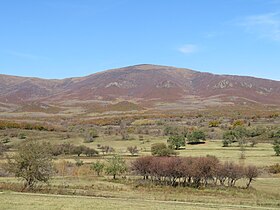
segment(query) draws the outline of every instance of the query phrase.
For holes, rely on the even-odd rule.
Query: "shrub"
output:
[[[92,157],[99,154],[100,153],[96,150],[92,148],[85,147],[83,151],[83,155],[84,154],[88,157]]]
[[[86,143],[90,143],[94,141],[94,139],[98,137],[99,135],[98,136],[98,131],[95,129],[91,129],[86,136],[84,142]]]
[[[26,139],[26,135],[24,133],[20,133],[18,136],[19,139]]]
[[[105,154],[112,153],[116,150],[115,149],[109,146],[102,146],[99,148],[103,154],[104,155]]]
[[[75,165],[78,167],[82,166],[83,164],[84,166],[84,162],[83,161],[79,159],[75,159]]]
[[[154,156],[167,156],[176,155],[176,154],[173,149],[167,147],[167,145],[163,143],[156,143],[151,146],[151,154]]]
[[[227,139],[223,139],[222,144],[223,142],[223,147],[228,147],[231,143],[231,141]]]
[[[1,140],[1,143],[6,144],[10,142],[10,138],[9,137],[5,137],[5,138]]]
[[[269,172],[275,174],[276,174],[280,173],[280,164],[278,163],[276,164],[275,164],[269,167]]]
[[[232,125],[234,127],[243,126],[245,124],[244,120],[237,120],[233,122]]]
[[[174,150],[178,150],[180,147],[185,146],[185,137],[181,135],[172,135],[172,137],[171,135],[167,141],[169,143],[170,147],[176,149]]]
[[[219,127],[219,126],[221,123],[219,121],[215,120],[214,121],[210,121],[208,125],[210,126],[208,127]]]
[[[129,146],[131,147],[127,147],[127,151],[130,152],[131,155],[133,156],[137,154],[138,154],[139,150],[138,150],[137,146],[132,147],[134,146]]]

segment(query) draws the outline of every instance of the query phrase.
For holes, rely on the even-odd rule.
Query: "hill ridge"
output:
[[[137,104],[154,107],[160,104],[172,103],[175,107],[180,104],[179,109],[184,109],[196,103],[199,108],[204,102],[205,107],[209,104],[220,105],[237,104],[241,105],[254,103],[264,105],[280,105],[280,81],[259,78],[247,76],[225,75],[220,75],[183,68],[178,68],[170,66],[165,66],[149,64],[138,64],[136,65],[112,69],[92,74],[82,77],[76,77],[61,79],[46,79],[30,77],[23,77],[6,75],[0,74],[0,102],[19,105],[29,103],[40,103],[56,105],[68,104],[74,101],[81,103],[93,101],[96,103],[107,103],[122,100],[133,101]]]

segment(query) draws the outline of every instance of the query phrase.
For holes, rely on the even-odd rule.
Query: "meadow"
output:
[[[165,209],[175,210],[187,209],[200,210],[223,209],[228,210],[233,209],[237,210],[242,209],[277,209],[270,207],[255,207],[244,205],[234,205],[201,203],[187,202],[162,201],[148,200],[134,200],[97,197],[73,196],[44,195],[40,194],[8,193],[4,193],[0,196],[1,208],[6,209],[23,210],[27,209],[32,210],[47,210],[51,209],[58,210],[81,209],[87,210],[91,209],[110,210],[126,210],[133,209],[137,210],[146,209],[156,210]]]
[[[229,189],[219,188],[207,188],[197,189],[177,187],[178,188],[172,188],[165,186],[142,186],[130,180],[122,180],[112,181],[109,177],[105,178],[94,177],[82,176],[80,177],[54,177],[47,186],[41,186],[41,191],[30,193],[15,192],[4,190],[0,195],[1,205],[1,209],[48,209],[81,209],[89,209],[93,207],[97,209],[109,209],[113,208],[122,209],[146,209],[144,208],[155,209],[165,208],[172,209],[184,209],[182,208],[199,209],[277,209],[280,205],[279,201],[280,195],[279,184],[280,186],[280,177],[274,177],[258,178],[252,185],[251,189],[247,189],[233,188]],[[13,185],[22,184],[17,179],[11,178],[0,178],[0,184],[1,188]]]
[[[151,155],[151,145],[157,143],[167,142],[168,137],[162,136],[143,135],[143,140],[139,141],[138,135],[132,134],[128,140],[122,140],[120,136],[112,135],[111,136],[105,135],[101,135],[95,139],[93,143],[85,143],[84,138],[75,134],[72,137],[65,139],[65,133],[56,133],[45,131],[25,131],[26,134],[32,136],[32,139],[49,142],[55,145],[58,144],[69,143],[75,145],[83,145],[92,148],[98,148],[98,145],[108,145],[115,149],[116,153],[120,154],[129,160],[135,158],[127,151],[127,147],[132,146],[136,146],[139,150],[138,156]],[[222,140],[216,139],[218,140],[207,140],[205,144],[197,145],[187,145],[179,150],[178,149],[179,156],[200,156],[213,155],[223,161],[233,161],[239,164],[240,160],[240,148],[237,144],[233,144],[231,147],[222,147]],[[252,164],[261,167],[278,163],[280,158],[276,157],[271,143],[261,142],[252,147],[248,146],[245,150],[246,159],[242,160],[242,163],[247,164]],[[104,159],[104,156],[89,158],[84,156],[80,156],[79,159],[83,160],[85,163],[89,163],[98,159]],[[78,158],[75,156],[65,156],[57,158],[57,161],[64,159],[72,161]],[[13,138],[11,143],[16,145],[23,141],[17,138]]]
[[[131,209],[253,209],[280,209],[280,175],[268,173],[268,167],[280,162],[279,156],[275,156],[271,140],[265,135],[257,138],[257,142],[254,146],[246,145],[244,150],[245,158],[240,159],[241,149],[237,142],[227,147],[223,147],[222,133],[229,128],[223,124],[231,124],[230,120],[226,119],[219,127],[210,128],[206,119],[196,117],[192,119],[192,124],[188,125],[183,119],[169,120],[164,119],[136,120],[123,126],[109,125],[101,126],[83,125],[71,126],[64,130],[31,130],[16,128],[4,129],[0,131],[0,139],[9,139],[7,143],[10,148],[0,160],[1,167],[6,163],[6,155],[11,156],[17,152],[17,146],[28,139],[40,142],[48,142],[52,145],[61,145],[67,143],[77,146],[83,145],[96,150],[100,153],[91,157],[69,154],[54,156],[53,162],[57,170],[53,177],[45,184],[40,184],[30,192],[22,189],[23,182],[11,175],[0,177],[0,209]],[[252,165],[257,166],[260,172],[258,178],[254,180],[249,189],[245,189],[242,180],[234,187],[211,186],[207,187],[202,186],[198,188],[186,187],[170,187],[143,182],[142,178],[128,172],[114,180],[103,172],[99,177],[89,167],[98,160],[104,163],[115,154],[119,154],[126,162],[129,168],[132,162],[139,157],[151,155],[151,147],[156,143],[167,143],[169,136],[163,133],[167,125],[182,128],[186,127],[190,129],[202,129],[207,135],[204,144],[191,145],[187,144],[176,151],[179,157],[203,157],[208,155],[217,157],[221,162],[232,161],[243,166]],[[262,119],[252,122],[251,129],[261,126],[265,126],[270,129],[278,129],[279,117],[274,119]],[[85,141],[87,133],[95,128],[99,134],[90,142]],[[99,149],[103,146],[109,146],[113,148],[114,152],[104,153]],[[65,163],[72,164],[71,171],[61,172],[61,168]],[[136,155],[131,155],[127,147],[137,147],[138,151]],[[83,162],[81,166],[77,166],[77,161]],[[125,130],[125,135],[121,132]]]

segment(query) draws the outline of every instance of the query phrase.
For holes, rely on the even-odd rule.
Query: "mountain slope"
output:
[[[244,103],[251,102],[249,103],[280,105],[280,82],[271,80],[248,77],[224,75],[218,75],[179,68],[163,66],[149,65],[137,65],[118,69],[109,70],[84,77],[59,80],[50,80],[35,78],[31,78],[0,75],[0,102],[9,104],[43,103],[46,104],[64,104],[71,101],[84,102],[108,103],[113,101],[128,100],[145,105],[151,105],[162,102],[175,103],[179,102],[196,100],[201,101],[215,98],[219,102]]]

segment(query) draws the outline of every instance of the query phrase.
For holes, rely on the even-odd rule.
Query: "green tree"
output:
[[[103,172],[105,165],[105,164],[99,161],[95,161],[97,162],[92,163],[91,167],[90,167],[92,171],[93,169],[94,173],[95,171],[98,176],[101,176],[99,175]]]
[[[225,133],[224,131],[223,138],[223,147],[227,147],[232,143],[235,141],[236,141],[236,137],[234,132],[232,131],[226,131]]]
[[[237,141],[237,139],[234,131],[230,130],[231,131],[227,131],[223,133],[223,147],[227,147],[231,144]]]
[[[279,139],[275,139],[273,144],[273,148],[275,152],[276,157],[277,156],[280,156],[280,137]]]
[[[235,136],[236,136],[237,141],[238,139],[239,144],[245,143],[244,140],[245,142],[245,138],[249,136],[249,132],[248,131],[245,127],[241,126],[236,126],[238,127],[235,127],[233,131]]]
[[[241,126],[237,126],[235,129],[235,131],[237,138],[240,149],[240,159],[245,159],[246,157],[245,151],[246,151],[245,147],[247,143],[247,139],[245,138],[249,137],[249,132],[245,127]]]
[[[107,160],[107,164],[105,168],[106,173],[113,176],[113,179],[116,179],[116,176],[125,173],[127,170],[127,166],[125,160],[118,155],[114,155],[113,157]]]
[[[253,138],[256,137],[260,136],[265,133],[266,133],[267,130],[264,128],[259,126],[257,127],[256,127],[248,131],[248,136]]]
[[[185,146],[185,137],[181,135],[172,135],[172,137],[171,135],[167,141],[169,145],[170,146],[172,147],[170,148],[175,148],[175,150],[178,150],[180,147]]]
[[[50,145],[45,143],[39,143],[33,140],[31,141],[27,141],[23,143],[19,146],[18,150],[12,159],[8,158],[8,168],[10,172],[14,173],[16,177],[22,178],[25,182],[25,188],[32,188],[38,182],[47,182],[52,174],[53,170],[52,158],[50,150]]]
[[[176,155],[176,153],[172,148],[168,148],[166,144],[162,143],[156,143],[151,146],[151,152],[153,156],[167,156]]]
[[[187,135],[187,137],[188,141],[193,143],[200,142],[200,140],[205,140],[206,138],[206,136],[204,132],[199,130],[197,130]]]
[[[245,138],[248,137],[249,134],[247,129],[245,127],[241,126],[237,126],[232,130],[224,132],[223,137],[223,146],[226,147],[235,142],[238,141],[240,147],[245,145],[244,144],[246,143]]]

